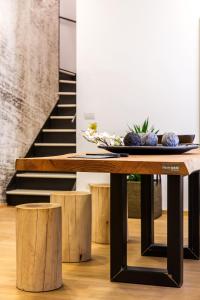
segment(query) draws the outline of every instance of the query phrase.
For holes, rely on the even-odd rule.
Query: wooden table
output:
[[[183,280],[183,258],[198,259],[200,258],[200,180],[200,150],[194,150],[185,154],[179,155],[141,155],[117,158],[101,159],[72,158],[78,154],[39,158],[29,158],[19,159],[15,162],[17,171],[73,172],[102,172],[111,174],[111,226],[110,273],[111,281],[145,284],[176,287],[181,287]],[[141,255],[167,257],[167,269],[133,267],[127,265],[127,174],[132,173],[142,174],[141,189]],[[167,245],[159,245],[154,243],[153,197],[153,174],[166,174],[168,179],[167,182],[167,203],[168,207],[167,216]],[[189,242],[187,247],[183,247],[183,176],[189,176]]]

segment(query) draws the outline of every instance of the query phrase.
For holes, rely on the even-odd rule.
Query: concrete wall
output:
[[[0,1],[0,102],[0,202],[4,201],[5,197],[5,189],[7,184],[14,173],[15,159],[25,155],[35,137],[45,121],[56,102],[58,87],[58,0],[33,1],[31,0],[8,0],[4,1]]]
[[[81,130],[87,128],[88,122],[85,118],[85,113],[93,113],[101,131],[105,130],[111,133],[126,134],[127,124],[140,123],[148,116],[153,123],[161,132],[172,131],[179,133],[195,133],[198,141],[199,131],[199,30],[200,2],[196,0],[128,0],[124,1],[120,0],[77,0],[77,95],[78,113],[77,117],[78,133],[78,151],[90,151],[96,148],[85,141],[81,136]],[[78,178],[78,189],[88,189],[88,182],[107,181],[108,175],[80,174]],[[166,196],[164,192],[164,207],[166,207]]]

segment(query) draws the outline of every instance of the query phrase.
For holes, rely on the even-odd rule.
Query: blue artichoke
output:
[[[147,132],[149,133],[145,134],[143,138],[142,138],[144,145],[149,146],[156,146],[158,143],[158,139],[157,135],[153,132]]]
[[[129,133],[128,132],[124,138],[124,145],[127,146],[141,146],[141,137],[138,133],[130,132]]]
[[[163,146],[167,146],[176,147],[179,143],[179,139],[177,135],[175,133],[171,132],[170,133],[166,133],[162,136],[162,140],[161,142]]]

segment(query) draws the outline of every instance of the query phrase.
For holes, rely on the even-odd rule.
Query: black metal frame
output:
[[[111,174],[111,199],[110,220],[111,230],[110,228],[111,242],[110,252],[111,260],[110,262],[111,266],[110,273],[111,281],[120,282],[143,284],[164,286],[177,287],[181,287],[183,280],[183,176],[168,176],[168,238],[167,261],[167,269],[136,267],[131,267],[127,265],[127,179],[125,174]],[[145,249],[153,240],[152,212],[153,200],[152,185],[153,181],[153,177],[148,175],[142,175],[142,182],[143,186],[142,191],[142,202],[141,200],[143,224],[142,228],[143,240],[142,248]],[[151,214],[148,213],[150,208]],[[150,232],[148,226],[150,225]],[[151,200],[149,205],[149,199]]]
[[[141,255],[145,256],[167,257],[168,248],[166,245],[156,244],[154,242],[154,230],[153,207],[153,192],[152,175],[148,175],[146,176],[142,176],[141,193],[141,210],[142,208],[141,217]],[[189,177],[189,198],[188,196],[189,204],[188,240],[188,246],[184,247],[184,258],[189,259],[200,260],[200,196],[200,172],[194,172]],[[177,222],[177,216],[174,215],[174,219],[172,221],[172,226],[174,226],[174,222]],[[151,190],[151,193],[147,193],[147,190]]]

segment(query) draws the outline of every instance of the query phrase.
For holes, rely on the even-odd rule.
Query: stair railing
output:
[[[60,16],[59,15],[59,19],[62,20],[63,20],[74,23],[76,24],[76,20],[71,19],[66,17]],[[75,73],[68,70],[63,70],[65,69],[60,68],[60,70],[67,71],[67,72],[72,74],[73,75],[77,75]]]
[[[76,20],[75,20],[61,16],[59,16],[59,18],[70,22],[76,23]]]

